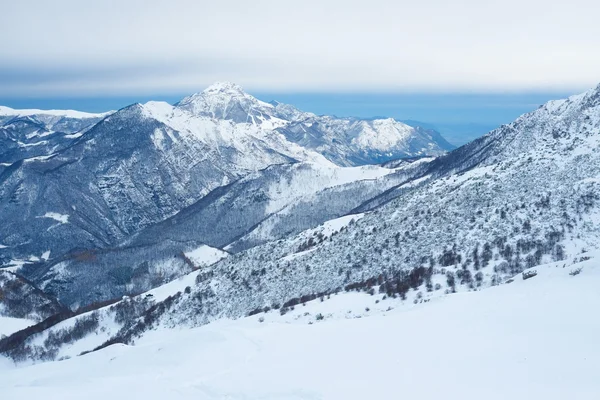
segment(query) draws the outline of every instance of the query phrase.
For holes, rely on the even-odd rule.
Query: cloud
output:
[[[457,0],[389,1],[322,1],[306,0],[301,2],[228,0],[219,1],[153,0],[88,1],[72,0],[5,0],[12,3],[0,12],[0,35],[3,39],[0,69],[0,87],[4,96],[30,96],[169,93],[195,92],[216,80],[233,80],[251,90],[272,91],[389,91],[498,91],[583,89],[600,81],[599,23],[600,5],[597,1],[514,0],[494,1]]]

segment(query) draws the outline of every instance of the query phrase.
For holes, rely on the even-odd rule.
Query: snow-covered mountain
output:
[[[363,121],[316,116],[287,106],[264,103],[245,93],[236,85],[226,83],[213,85],[201,93],[186,98],[174,106],[161,102],[135,104],[117,111],[99,115],[65,111],[13,110],[2,108],[5,119],[0,131],[8,141],[0,163],[0,217],[5,222],[0,228],[0,264],[5,265],[36,264],[28,273],[29,278],[42,279],[54,264],[67,260],[81,260],[81,255],[98,250],[107,251],[127,242],[137,232],[162,221],[195,204],[217,188],[224,187],[245,177],[258,183],[267,173],[261,171],[270,166],[300,163],[311,164],[305,168],[282,167],[280,178],[271,172],[269,181],[283,189],[286,181],[302,183],[301,179],[292,177],[296,171],[304,177],[309,169],[316,180],[326,186],[311,183],[311,195],[334,185],[335,179],[319,178],[320,168],[328,174],[352,175],[352,170],[343,170],[338,166],[353,165],[408,154],[404,144],[425,140],[426,146],[409,154],[441,154],[444,150],[412,128],[390,121]],[[294,214],[305,222],[294,223],[288,233],[296,233],[349,210],[345,207],[330,208],[326,213],[313,213],[305,208],[306,215]],[[310,120],[326,127],[320,130],[320,145],[299,139],[290,140],[289,130]],[[220,246],[231,244],[220,240],[213,240],[219,235],[236,241],[249,233],[251,225],[228,226],[228,236],[218,232],[209,237],[202,236],[201,241]],[[278,236],[262,234],[238,241],[235,248],[242,249]],[[288,184],[289,197],[285,193],[276,195],[285,199],[281,205],[292,206],[301,199]],[[388,187],[373,188],[347,204],[357,204],[377,195]],[[270,217],[273,210],[266,208],[257,214],[255,222],[265,232],[265,218]],[[211,231],[212,227],[202,221],[198,231]],[[191,245],[200,243],[196,237]],[[71,281],[58,280],[66,285]],[[238,197],[244,192],[238,189]]]
[[[193,114],[212,118],[228,120],[238,123],[248,123],[279,132],[284,135],[286,139],[303,147],[318,152],[337,165],[352,166],[378,163],[405,157],[440,155],[454,148],[435,131],[419,127],[412,127],[391,118],[367,120],[354,118],[341,118],[330,116],[320,116],[299,110],[293,106],[276,102],[265,103],[244,92],[240,86],[230,83],[216,83],[202,92],[188,97],[179,102],[176,107],[186,110]]]
[[[600,152],[600,90],[600,86],[564,100],[550,102],[489,134],[444,156],[413,165],[408,179],[399,182],[377,196],[372,209],[332,220],[322,225],[230,255],[150,293],[125,300],[98,311],[90,328],[81,332],[81,340],[52,342],[51,348],[36,350],[53,358],[107,347],[116,343],[132,343],[158,329],[187,326],[194,327],[225,318],[237,318],[249,315],[259,318],[266,312],[274,310],[281,316],[303,308],[303,304],[322,301],[344,291],[358,291],[403,304],[422,303],[456,292],[479,291],[491,286],[514,284],[515,280],[528,281],[542,274],[542,264],[545,271],[559,271],[563,279],[582,278],[597,256],[600,239],[600,186]],[[0,344],[4,352],[27,357],[30,345],[43,343],[52,330],[44,330],[33,335],[20,334]],[[76,325],[76,318],[62,321],[54,330]],[[388,167],[402,168],[402,163],[388,163]],[[80,318],[93,318],[88,314],[81,314]]]
[[[268,133],[250,125],[184,115],[167,105],[154,103],[145,105],[134,105],[118,111],[72,138],[69,145],[50,154],[23,159],[4,165],[0,171],[2,208],[0,214],[5,222],[1,228],[0,242],[4,247],[0,252],[5,261],[39,257],[48,250],[53,258],[75,249],[100,248],[113,245],[141,228],[165,219],[197,201],[214,189],[270,165],[302,161],[332,165],[320,155],[288,142],[279,135],[265,142]],[[187,125],[178,125],[187,117]]]
[[[17,110],[0,106],[0,169],[18,161],[30,158],[47,156],[67,147],[84,130],[92,126],[111,113],[94,114],[68,110]]]
[[[27,117],[44,125],[44,128],[61,132],[70,133],[78,132],[87,126],[90,126],[114,112],[110,111],[102,113],[90,113],[72,110],[50,110],[28,109],[14,109],[0,105],[0,124],[4,125],[9,121]]]
[[[34,349],[47,348],[38,354],[66,360],[17,366],[0,355],[0,386],[5,399],[32,398],[42,394],[47,399],[74,399],[84,397],[93,399],[142,397],[149,400],[169,398],[188,399],[355,399],[388,397],[402,388],[403,396],[430,400],[458,396],[462,399],[538,399],[559,400],[567,398],[595,400],[599,389],[597,372],[600,367],[599,347],[594,345],[600,325],[593,316],[600,305],[600,270],[597,253],[590,252],[591,259],[563,269],[562,262],[536,267],[536,277],[524,280],[519,276],[512,283],[486,290],[447,296],[439,291],[422,293],[422,298],[414,304],[418,292],[411,292],[411,301],[364,293],[341,293],[306,302],[283,315],[276,310],[236,320],[224,320],[193,329],[157,329],[147,333],[130,346],[118,342],[90,354],[78,356],[82,351],[99,346],[119,324],[131,317],[124,307],[114,305],[64,321],[27,342]],[[187,278],[169,285],[171,291],[184,291],[194,281]],[[166,295],[156,290],[146,295],[148,302],[161,301]],[[582,270],[577,276],[569,274],[576,268]]]

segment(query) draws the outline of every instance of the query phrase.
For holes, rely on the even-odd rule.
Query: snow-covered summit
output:
[[[268,103],[259,100],[244,91],[241,86],[228,82],[219,82],[210,86],[203,91],[184,98],[174,106],[190,112],[196,115],[205,116],[217,119],[222,119],[231,120],[237,123],[248,123],[261,122],[265,119],[269,119],[273,117],[275,107]]]
[[[266,130],[276,131],[283,134],[287,140],[298,144],[305,148],[318,152],[336,164],[348,166],[382,162],[397,158],[431,155],[440,155],[453,148],[437,132],[407,125],[392,118],[369,120],[354,118],[340,118],[332,116],[321,116],[302,111],[293,106],[273,101],[269,103],[260,100],[244,91],[241,86],[230,82],[219,82],[210,86],[205,90],[182,99],[175,107],[195,115],[210,118],[254,125]]]
[[[214,83],[208,87],[202,92],[206,93],[223,92],[236,93],[244,93],[244,89],[239,85],[235,83],[227,81],[221,81]]]

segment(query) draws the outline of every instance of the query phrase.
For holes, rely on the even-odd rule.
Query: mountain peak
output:
[[[591,98],[596,98],[596,99],[600,98],[600,83],[588,91],[588,97]]]
[[[231,82],[226,81],[222,82],[216,82],[211,85],[202,92],[207,94],[211,93],[216,93],[231,92],[244,93],[243,88],[238,84]]]
[[[174,106],[191,112],[196,115],[208,116],[214,118],[232,120],[237,123],[242,122],[247,122],[253,119],[248,115],[259,114],[257,115],[270,114],[274,107],[273,105],[260,101],[244,91],[242,87],[232,82],[216,82],[201,92],[194,94],[183,99]]]

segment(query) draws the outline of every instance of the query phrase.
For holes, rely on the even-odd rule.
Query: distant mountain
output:
[[[250,124],[234,124],[228,121],[197,117],[166,104],[150,103],[145,105],[133,105],[118,111],[83,131],[69,135],[59,135],[63,141],[60,147],[51,146],[51,153],[0,164],[0,214],[4,223],[0,228],[0,257],[6,261],[39,257],[48,250],[52,259],[75,249],[101,248],[113,245],[141,228],[163,220],[195,202],[216,188],[269,165],[303,161],[332,165],[321,156]]]
[[[442,134],[445,140],[449,141],[454,147],[463,145],[480,137],[489,132],[497,127],[497,124],[467,123],[454,123],[450,122],[434,123],[430,123],[412,120],[402,120],[401,122],[414,127],[420,127],[433,130]]]
[[[301,111],[290,105],[275,102],[265,103],[244,92],[240,86],[230,83],[219,83],[210,87],[203,92],[188,97],[177,103],[176,107],[186,110],[193,114],[213,118],[228,120],[238,123],[251,123],[283,134],[287,140],[300,145],[304,148],[318,152],[337,165],[346,166],[353,166],[378,163],[406,157],[440,155],[454,148],[437,132],[419,127],[412,127],[390,118],[376,119],[341,118],[330,116],[321,116]]]
[[[84,130],[92,126],[111,113],[97,114],[86,113],[69,110],[51,110],[47,111],[41,110],[17,110],[0,106],[0,166],[6,166],[24,159],[47,156],[68,146],[74,138],[81,135]]]
[[[72,110],[49,110],[27,109],[14,109],[0,105],[0,123],[4,124],[11,119],[27,117],[34,119],[43,124],[45,128],[70,133],[76,132],[87,126],[89,126],[114,112],[110,111],[103,113],[90,113]]]

